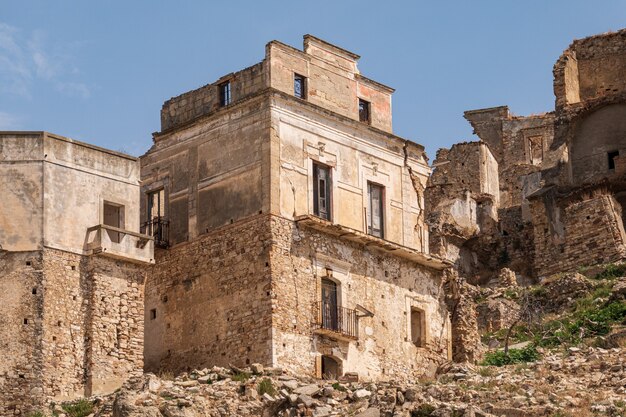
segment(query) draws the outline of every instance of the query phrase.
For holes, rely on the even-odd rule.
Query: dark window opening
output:
[[[384,226],[384,212],[383,191],[384,187],[373,183],[368,182],[368,197],[367,220],[367,233],[371,235],[383,238]]]
[[[152,320],[156,319],[157,315],[156,309],[151,309],[150,312],[150,319]]]
[[[35,295],[37,294],[37,288],[33,288],[32,290],[32,294]]]
[[[313,190],[314,214],[317,216],[327,220],[331,220],[331,188],[330,167],[315,163],[313,165]]]
[[[220,105],[222,106],[226,106],[232,103],[231,94],[231,86],[230,82],[225,82],[219,85],[220,99]]]
[[[424,325],[425,327],[424,313],[423,311],[412,307],[411,312],[411,339],[414,344],[419,347],[424,347]]]
[[[528,138],[529,162],[534,165],[540,165],[543,160],[543,136],[534,136]]]
[[[337,288],[337,284],[333,281],[324,277],[322,280],[322,301],[321,305],[322,309],[322,327],[325,329],[335,330],[335,331],[339,330],[338,299]]]
[[[117,229],[122,229],[125,227],[124,222],[124,206],[116,203],[108,202],[104,202],[103,207],[103,221],[104,225],[110,226]],[[116,243],[120,243],[123,236],[119,231],[107,229],[106,231],[109,238],[112,242]]]
[[[612,151],[607,153],[608,159],[608,169],[610,170],[614,170],[615,168],[615,158],[619,156],[619,151]]]
[[[303,76],[298,74],[294,74],[294,96],[302,99],[306,99],[306,77]]]
[[[370,104],[369,102],[362,99],[359,99],[359,119],[361,122],[370,123]]]
[[[27,325],[28,324],[28,320],[29,319],[25,318],[23,320],[24,325]]]
[[[156,246],[166,248],[168,247],[169,233],[169,221],[167,220],[165,206],[165,194],[164,189],[157,190],[147,193],[147,205],[146,222],[142,224],[141,232],[154,237],[155,243]]]

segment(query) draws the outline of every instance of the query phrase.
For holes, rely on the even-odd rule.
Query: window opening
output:
[[[610,170],[614,170],[615,168],[615,158],[619,156],[619,151],[611,151],[607,153],[608,161],[608,169]]]
[[[378,237],[383,238],[384,229],[383,212],[383,187],[375,183],[368,182],[368,201],[367,218],[368,234]]]
[[[322,308],[321,310],[322,314],[322,327],[325,329],[335,330],[335,331],[339,330],[338,313],[337,283],[327,278],[322,278],[322,298],[321,302]]]
[[[361,122],[370,123],[370,103],[367,101],[359,98],[359,119]]]
[[[412,307],[411,312],[411,339],[414,344],[419,347],[424,347],[424,312],[421,310]]]
[[[103,211],[103,221],[104,225],[110,226],[115,228],[122,229],[124,228],[124,221],[123,217],[124,211],[124,206],[117,204],[108,202],[104,202]],[[106,230],[110,240],[115,243],[120,243],[123,236],[120,232],[113,230]]]
[[[302,99],[306,99],[306,77],[303,76],[298,74],[294,74],[294,96]]]
[[[226,106],[230,104],[231,104],[232,100],[231,99],[231,83],[228,81],[219,85],[220,97],[220,105],[222,106]]]
[[[147,193],[147,206],[146,221],[142,226],[142,233],[152,236],[155,240],[155,245],[162,247],[168,247],[168,230],[169,222],[166,217],[165,202],[165,194],[164,189],[157,190]]]
[[[543,136],[534,136],[528,138],[529,158],[529,162],[534,165],[540,165],[543,160]]]
[[[327,220],[331,220],[331,187],[330,168],[320,164],[314,163],[313,168],[313,174],[314,212],[315,215]]]

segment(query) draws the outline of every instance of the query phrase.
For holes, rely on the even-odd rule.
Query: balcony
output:
[[[320,301],[313,304],[314,332],[318,334],[322,334],[339,339],[354,340],[358,340],[358,311],[342,307]]]
[[[150,236],[107,225],[101,224],[87,228],[87,234],[85,247],[88,255],[100,255],[133,262],[140,263],[154,264],[154,239]]]
[[[141,233],[150,236],[154,237],[154,246],[162,248],[167,248],[169,245],[169,221],[163,217],[156,217],[151,220],[144,222],[141,226]]]

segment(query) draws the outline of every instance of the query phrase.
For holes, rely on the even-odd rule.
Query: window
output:
[[[313,165],[313,191],[314,213],[315,215],[327,220],[331,220],[331,188],[330,167],[315,163]]]
[[[322,328],[338,331],[339,329],[338,299],[337,283],[327,278],[322,278],[322,298],[321,302],[322,324]]]
[[[146,219],[149,220],[159,219],[160,218],[165,217],[165,205],[164,196],[165,194],[163,189],[147,193],[147,215]]]
[[[370,104],[369,102],[362,99],[359,99],[359,119],[361,122],[370,123]]]
[[[528,138],[529,162],[533,165],[540,165],[543,160],[543,136],[534,136]]]
[[[298,74],[294,74],[294,96],[302,99],[306,99],[306,77],[303,76]]]
[[[147,193],[147,206],[146,220],[142,225],[141,232],[150,236],[154,237],[155,245],[162,247],[168,247],[168,240],[169,222],[166,217],[165,204],[165,194],[164,189],[157,190]]]
[[[619,157],[619,151],[611,151],[607,153],[608,161],[608,169],[610,170],[614,170],[615,168],[615,158],[618,157]]]
[[[230,104],[231,104],[232,100],[231,99],[231,85],[229,81],[228,81],[219,85],[220,99],[220,105],[222,106],[226,106]]]
[[[371,235],[383,238],[384,228],[383,195],[384,187],[374,183],[368,182],[368,197],[367,220],[367,233]]]
[[[157,312],[156,309],[151,309],[150,312],[150,318],[151,320],[155,320],[157,316]]]
[[[113,227],[119,229],[124,229],[124,206],[114,203],[108,202],[104,202],[103,211],[103,221],[104,225]],[[111,242],[120,243],[122,236],[120,232],[113,230],[106,230]]]
[[[425,327],[424,311],[416,308],[411,308],[411,340],[416,346],[421,347],[425,346],[425,342],[424,331]]]

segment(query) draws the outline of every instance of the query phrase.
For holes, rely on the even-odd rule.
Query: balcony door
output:
[[[324,329],[339,330],[339,324],[338,309],[339,305],[337,302],[337,283],[327,278],[322,278],[322,326]]]
[[[123,227],[123,206],[118,205],[111,203],[105,202],[103,210],[103,221],[104,225],[111,226],[119,229]],[[110,240],[115,243],[120,243],[121,237],[120,233],[116,231],[107,230]]]

